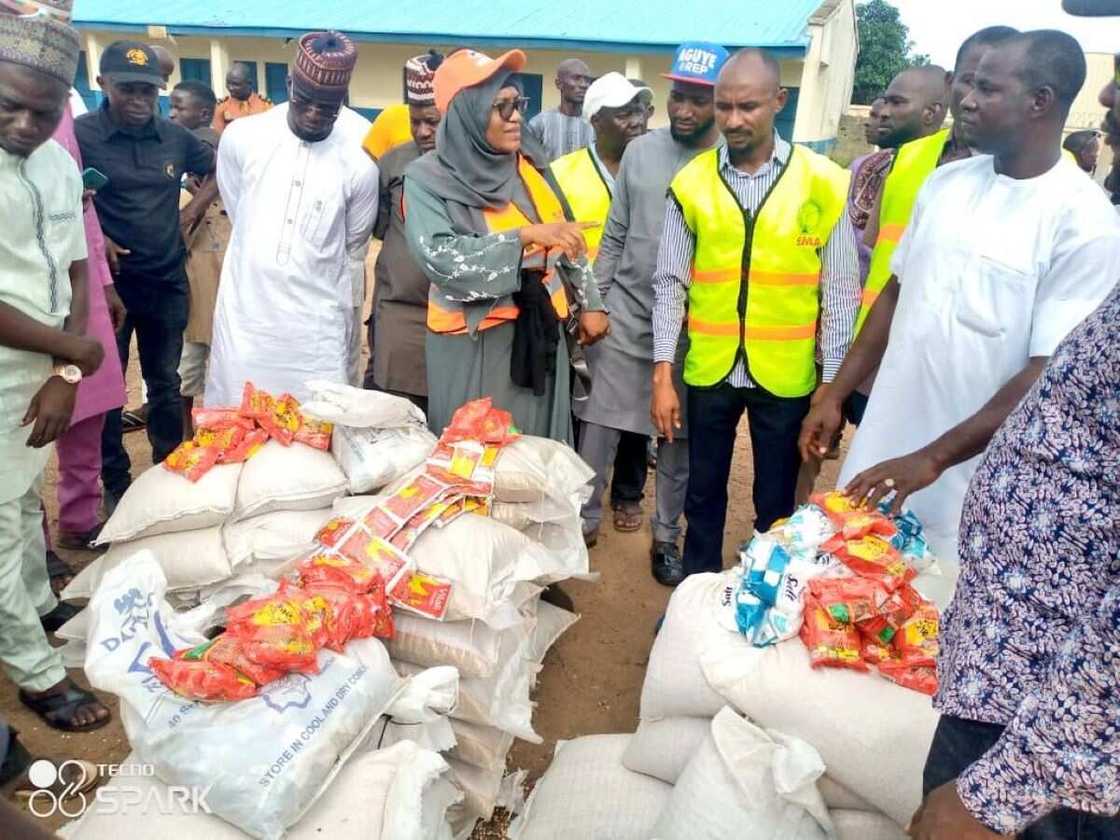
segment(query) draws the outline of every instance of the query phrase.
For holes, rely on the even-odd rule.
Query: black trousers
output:
[[[843,404],[842,408],[843,418],[849,423],[857,427],[861,424],[868,404],[869,396],[856,391],[854,391]]]
[[[1001,725],[974,721],[943,715],[939,721],[925,766],[923,778],[923,795],[928,795],[932,790],[957,778],[963,771],[986,753],[998,740],[1005,728]],[[1032,825],[1018,836],[1022,840],[1117,840],[1120,836],[1120,817],[1104,817],[1067,809],[1061,809],[1053,812]]]
[[[186,274],[180,269],[169,278],[133,277],[123,275],[116,280],[116,287],[128,311],[127,317],[116,337],[122,366],[127,371],[132,335],[136,336],[141,372],[148,390],[149,414],[147,428],[153,463],[161,463],[183,440],[183,414],[180,377],[178,371],[189,310],[189,298]],[[106,491],[119,499],[131,484],[131,463],[123,443],[121,409],[108,412],[102,435],[102,478]]]
[[[810,397],[792,398],[777,397],[759,388],[739,388],[724,383],[714,388],[688,388],[687,406],[689,430],[689,478],[685,509],[687,528],[683,559],[686,574],[722,570],[723,542],[728,500],[728,484],[737,427],[745,410],[747,415],[753,455],[754,476],[753,495],[757,530],[766,532],[776,520],[790,515],[794,511],[797,478],[801,463],[797,444],[802,422],[809,409]]]
[[[642,500],[648,473],[648,437],[637,433],[624,431],[620,437],[614,464],[611,486],[611,505],[616,506],[625,503],[637,503]]]

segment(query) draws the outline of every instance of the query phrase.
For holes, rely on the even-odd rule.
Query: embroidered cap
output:
[[[445,59],[442,55],[434,51],[410,58],[404,66],[405,96],[407,104],[419,106],[431,106],[435,104],[434,78],[435,72]]]
[[[47,16],[27,17],[0,15],[0,60],[28,67],[58,80],[69,86],[73,84],[76,74],[80,50],[80,40],[78,32],[70,26]]]
[[[307,33],[299,39],[292,75],[292,86],[307,96],[341,102],[346,98],[351,77],[357,61],[357,49],[348,37],[337,31]]]

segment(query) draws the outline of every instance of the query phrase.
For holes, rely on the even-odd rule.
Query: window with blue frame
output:
[[[184,58],[180,60],[180,75],[183,81],[199,81],[213,88],[213,84],[211,67],[211,63],[209,59],[200,59]]]
[[[376,119],[383,109],[378,108],[360,107],[352,106],[353,110],[355,111],[371,122]]]
[[[79,56],[79,62],[74,85],[86,106],[91,111],[96,110],[100,104],[101,96],[100,92],[91,89],[89,78],[86,53],[82,51]]]
[[[788,89],[788,98],[785,106],[775,119],[775,128],[780,136],[788,142],[792,143],[799,98],[799,88],[792,87]]]
[[[287,101],[288,97],[287,88],[288,68],[287,64],[270,62],[265,64],[265,96],[274,103],[281,103]]]
[[[539,74],[516,73],[511,76],[521,87],[523,94],[529,101],[527,112],[522,115],[524,120],[530,119],[541,111],[542,107],[543,77]]]

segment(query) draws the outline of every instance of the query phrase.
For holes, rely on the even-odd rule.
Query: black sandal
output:
[[[125,433],[140,431],[146,428],[148,418],[147,407],[146,405],[134,410],[122,410],[122,431]]]
[[[50,633],[54,633],[72,619],[82,612],[83,608],[75,606],[67,602],[59,602],[57,606],[51,611],[45,615],[40,617],[40,622],[44,630]]]
[[[76,733],[92,731],[104,727],[112,718],[111,713],[85,726],[76,726],[71,723],[76,712],[80,708],[96,704],[104,707],[95,695],[82,689],[69,680],[67,685],[61,691],[37,697],[33,696],[21,688],[18,695],[21,703],[36,714],[49,726],[60,731]]]

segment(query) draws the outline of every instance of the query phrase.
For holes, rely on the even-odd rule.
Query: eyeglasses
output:
[[[333,117],[337,117],[341,110],[342,103],[316,101],[307,97],[297,93],[293,93],[290,98],[290,104],[295,106],[303,110],[310,110],[313,108],[328,118]]]
[[[503,120],[510,121],[514,112],[525,113],[529,104],[529,98],[523,96],[510,99],[505,99],[494,103],[492,107],[497,111]]]

